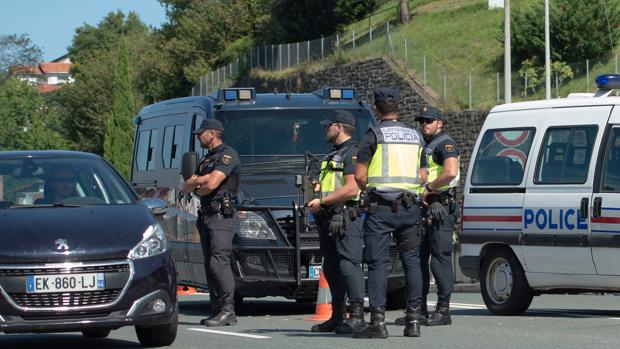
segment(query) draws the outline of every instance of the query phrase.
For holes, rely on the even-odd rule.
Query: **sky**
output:
[[[144,23],[159,28],[165,20],[165,8],[156,0],[0,0],[0,35],[11,34],[28,34],[33,43],[42,49],[44,61],[50,61],[66,54],[67,48],[71,43],[76,28],[86,24],[95,26],[111,11],[121,10],[126,14],[130,11],[136,12]]]

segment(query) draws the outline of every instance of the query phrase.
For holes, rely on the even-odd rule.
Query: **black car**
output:
[[[164,213],[166,203],[158,199],[140,200],[134,191],[114,168],[99,156],[87,153],[63,151],[16,151],[12,152],[0,152],[0,234],[2,241],[0,248],[0,331],[7,333],[81,331],[85,337],[106,337],[111,330],[126,326],[134,326],[140,343],[147,346],[170,345],[176,337],[178,317],[176,290],[176,272],[166,235],[154,215]]]

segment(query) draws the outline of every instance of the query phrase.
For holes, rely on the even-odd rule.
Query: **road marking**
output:
[[[451,302],[450,305],[450,307],[454,308],[463,309],[486,309],[486,306],[484,305],[475,304],[459,303],[455,303]]]
[[[257,339],[269,339],[272,337],[258,335],[239,333],[231,332],[227,332],[223,331],[206,329],[200,328],[188,328],[188,330],[193,331],[217,334],[235,336],[248,338]]]

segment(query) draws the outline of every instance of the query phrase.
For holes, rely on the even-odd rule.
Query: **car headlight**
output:
[[[249,211],[238,211],[239,223],[237,234],[240,238],[247,239],[277,240],[273,231],[265,219],[260,215],[255,212]]]
[[[129,252],[128,257],[130,259],[139,259],[157,255],[163,253],[168,250],[169,246],[165,233],[159,224],[155,224],[148,227],[143,234],[142,240]]]

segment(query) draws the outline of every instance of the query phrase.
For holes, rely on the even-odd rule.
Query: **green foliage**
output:
[[[132,140],[134,132],[134,127],[132,119],[135,114],[136,110],[131,80],[128,55],[127,40],[123,37],[120,42],[117,54],[117,59],[112,82],[112,114],[110,119],[108,119],[104,143],[104,157],[122,173],[126,178],[130,178],[132,147]]]
[[[151,103],[157,100],[171,96],[167,94],[168,82],[175,79],[168,73],[161,73],[168,70],[168,64],[159,47],[161,37],[154,34],[146,25],[141,22],[134,12],[126,16],[121,12],[109,13],[96,27],[85,25],[77,29],[69,53],[74,63],[72,73],[76,80],[74,84],[68,86],[57,92],[53,98],[55,103],[62,106],[61,110],[67,127],[70,131],[69,136],[77,149],[103,154],[103,143],[106,126],[112,114],[113,94],[112,78],[121,36],[126,38],[131,44],[128,48],[128,55],[131,59],[130,64],[137,69],[130,70],[131,80],[136,82],[133,93],[139,103]]]
[[[538,93],[540,89],[544,89],[545,79],[545,66],[536,65],[536,63],[532,58],[524,61],[518,73],[523,81],[527,75],[527,90],[524,89],[523,96],[525,96],[529,93]],[[560,87],[566,79],[570,79],[574,77],[574,73],[570,66],[564,62],[553,62],[551,65],[551,71],[554,72],[554,79],[557,75],[557,82]]]
[[[277,28],[271,39],[275,42],[281,41],[286,42],[292,42],[315,39],[334,35],[339,28],[363,17],[377,8],[380,2],[376,0],[314,0],[310,1],[286,0],[274,0],[272,7],[272,25]]]
[[[0,35],[0,81],[6,79],[10,67],[16,65],[33,65],[37,64],[41,61],[42,53],[41,49],[33,43],[27,34],[16,35],[15,33],[10,35]]]
[[[45,101],[39,94],[35,88],[14,78],[10,78],[0,85],[0,133],[0,150],[54,149],[69,149],[69,143],[65,141],[61,132],[59,131],[62,127],[57,113],[54,108],[47,107]]]
[[[617,42],[620,37],[620,33],[617,29],[620,24],[620,10],[618,1],[550,0],[550,35],[552,61],[576,62],[588,59],[596,59],[611,55],[613,49],[611,44]],[[513,15],[511,25],[511,41],[513,62],[521,62],[531,58],[540,65],[544,60],[544,5],[542,1],[536,1],[516,9]],[[609,17],[609,28],[607,22],[605,6]]]

